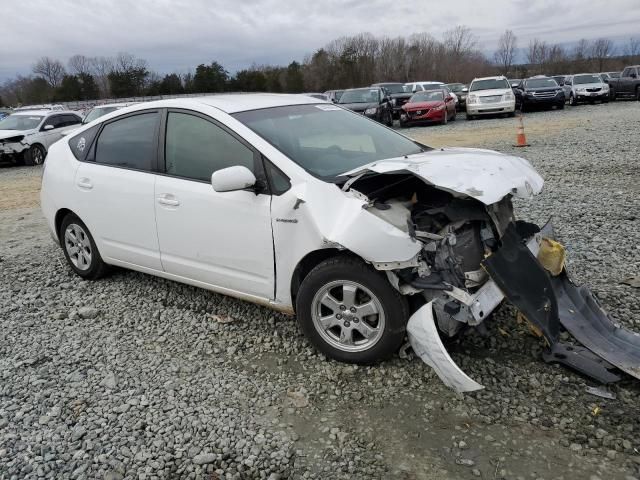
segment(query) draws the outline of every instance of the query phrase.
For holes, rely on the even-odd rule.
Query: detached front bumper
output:
[[[640,379],[640,335],[616,325],[601,307],[592,293],[585,287],[579,287],[572,283],[562,265],[555,276],[546,269],[538,259],[541,242],[545,239],[554,239],[553,227],[549,223],[532,236],[525,238],[521,231],[530,231],[536,226],[529,224],[516,225],[511,223],[501,239],[501,247],[481,263],[491,277],[476,294],[463,302],[473,313],[478,324],[506,297],[527,319],[541,331],[548,345],[543,357],[546,362],[559,363],[606,384],[620,380],[616,368]],[[426,339],[427,335],[437,334],[431,301],[414,313],[410,319],[407,328],[409,339],[414,350],[425,362],[433,368],[445,384],[460,392],[477,390],[484,387],[471,379],[454,363],[441,342],[433,338]],[[561,328],[567,329],[582,346],[569,345],[558,341]]]

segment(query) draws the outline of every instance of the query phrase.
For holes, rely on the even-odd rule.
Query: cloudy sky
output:
[[[302,60],[304,56],[337,37],[365,32],[381,35],[394,36],[426,31],[439,39],[444,31],[458,24],[466,25],[472,29],[482,50],[489,53],[494,49],[499,36],[507,28],[514,30],[522,48],[533,38],[538,37],[552,43],[570,44],[581,38],[609,37],[622,45],[630,36],[640,37],[640,0],[310,0],[2,0],[2,18],[0,33],[0,82],[17,74],[28,74],[35,59],[46,55],[66,61],[73,54],[110,56],[120,51],[126,51],[148,60],[151,68],[162,73],[188,71],[198,64],[218,60],[231,72],[254,64],[285,64],[293,60]]]

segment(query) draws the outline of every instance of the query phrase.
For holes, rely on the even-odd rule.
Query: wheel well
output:
[[[62,240],[60,237],[60,229],[63,219],[69,214],[74,214],[74,212],[68,209],[64,208],[62,208],[56,212],[54,222],[56,234],[57,234],[59,238],[58,239],[61,244]]]
[[[304,257],[300,261],[294,270],[291,282],[291,297],[293,307],[295,311],[295,300],[301,284],[305,277],[320,263],[330,258],[337,256],[351,256],[360,258],[348,250],[342,250],[335,248],[327,248],[310,252]]]

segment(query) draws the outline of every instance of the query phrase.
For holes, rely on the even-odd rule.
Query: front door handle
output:
[[[158,203],[165,206],[171,206],[175,207],[180,205],[180,201],[174,196],[170,194],[163,194],[158,197]]]
[[[91,182],[89,178],[83,177],[77,182],[78,187],[85,190],[90,190],[93,188],[93,184]]]

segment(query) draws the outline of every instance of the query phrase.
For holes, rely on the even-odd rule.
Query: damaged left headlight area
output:
[[[0,163],[13,163],[18,164],[23,162],[25,152],[28,151],[29,144],[24,135],[17,135],[11,137],[0,139]]]
[[[461,198],[421,182],[414,182],[409,175],[406,180],[398,179],[399,184],[414,187],[408,189],[409,194],[399,197],[392,187],[385,191],[367,192],[376,194],[376,199],[368,203],[367,210],[404,231],[422,247],[412,262],[396,263],[373,263],[375,268],[386,271],[392,283],[402,294],[422,296],[425,302],[432,302],[440,331],[451,337],[466,325],[478,326],[503,299],[503,295],[481,266],[482,260],[493,253],[499,246],[499,240],[509,223],[515,221],[510,195],[495,204],[487,206],[472,198]]]

